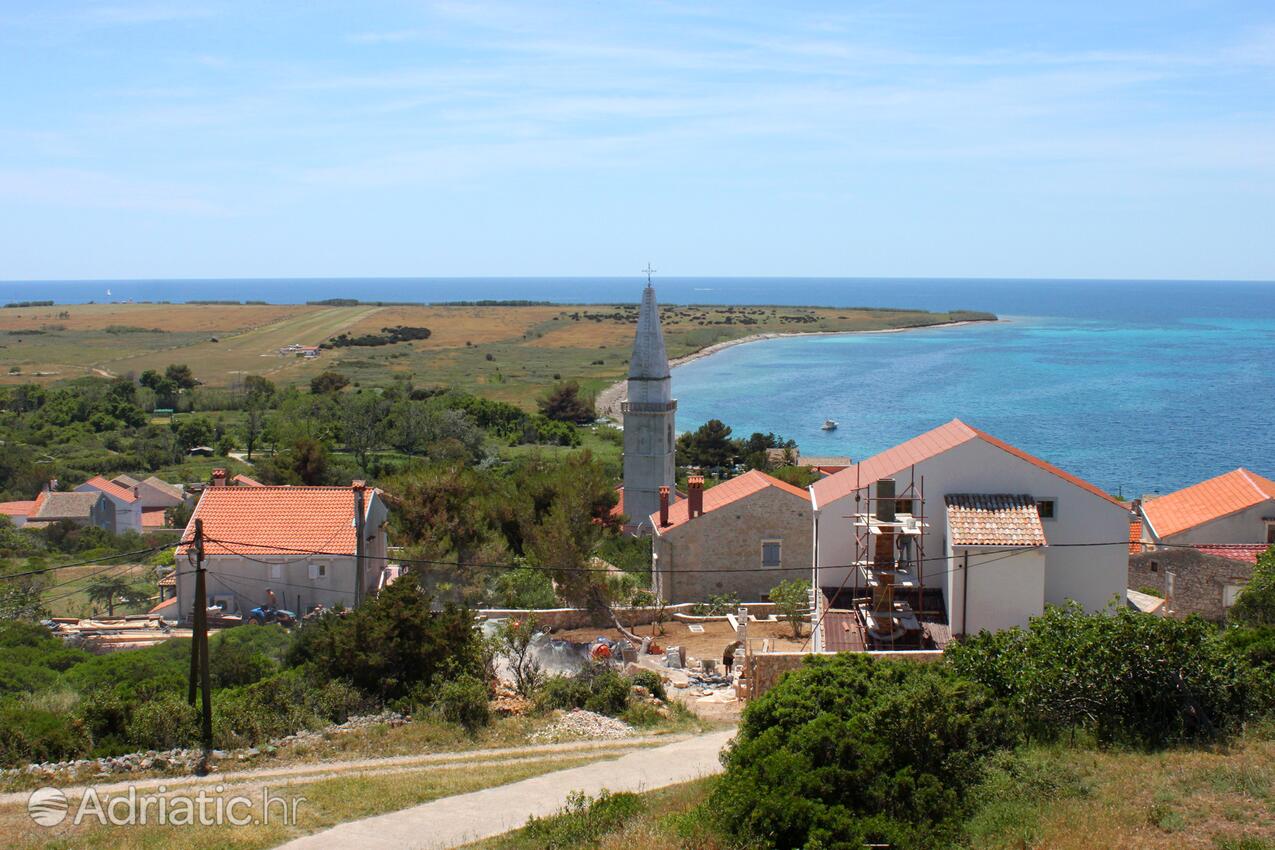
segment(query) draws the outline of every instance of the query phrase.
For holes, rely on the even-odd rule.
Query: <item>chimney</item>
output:
[[[140,486],[135,484],[132,489],[135,499],[140,499]]]
[[[689,517],[693,519],[703,514],[703,501],[704,479],[702,475],[693,475],[688,478],[688,499]]]
[[[896,517],[896,489],[894,479],[878,479],[876,487],[875,515],[878,520],[884,522],[894,522]]]
[[[366,490],[366,484],[365,480],[359,480],[357,479],[352,481],[352,490]]]
[[[669,525],[669,513],[670,487],[661,485],[659,489],[659,505],[660,527],[666,527]]]
[[[47,492],[53,492],[57,490],[59,485],[58,479],[52,478],[48,480],[45,488]]]
[[[221,468],[216,468],[212,470],[211,485],[215,487],[220,486],[225,486],[227,474],[225,469]]]

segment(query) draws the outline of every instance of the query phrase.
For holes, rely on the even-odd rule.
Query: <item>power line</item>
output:
[[[11,573],[0,575],[0,579],[13,579],[48,573],[65,569],[96,564],[125,557],[146,556],[168,548],[173,548],[180,545],[185,541],[177,542],[154,547],[147,549],[115,554],[73,563],[60,565],[17,573]]]

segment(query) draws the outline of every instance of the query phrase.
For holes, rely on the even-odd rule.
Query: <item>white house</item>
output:
[[[1139,510],[1142,520],[1142,542],[1153,545],[1160,543],[1187,544],[1260,544],[1275,545],[1275,482],[1244,468],[1243,467],[1166,495],[1143,500]]]
[[[124,487],[101,476],[95,476],[74,489],[74,493],[99,492],[114,504],[114,533],[122,533],[128,531],[141,532],[143,528],[142,517],[142,501],[137,487]]]
[[[166,509],[178,506],[185,501],[186,495],[182,487],[168,483],[154,476],[142,480],[138,480],[126,475],[119,475],[112,479],[113,483],[131,491],[135,491],[141,500],[143,510]]]
[[[185,542],[193,539],[197,519],[203,522],[207,594],[210,605],[220,603],[227,613],[245,613],[269,601],[268,590],[274,593],[277,606],[301,614],[317,605],[353,607],[357,596],[355,505],[360,494],[363,498],[365,539],[362,595],[373,595],[386,562],[386,527],[388,511],[379,491],[358,481],[346,487],[274,486],[227,486],[223,483],[205,488],[182,537]],[[183,622],[192,616],[194,600],[194,548],[187,542],[177,549],[177,609]]]
[[[1129,509],[1101,489],[964,423],[954,420],[814,483],[810,488],[814,517],[814,589],[818,605],[849,609],[847,600],[871,596],[883,581],[920,605],[941,604],[952,636],[1024,624],[1047,605],[1074,600],[1090,610],[1101,610],[1125,595],[1128,558]],[[866,558],[869,568],[886,560],[900,565],[893,573],[870,576],[862,565]],[[816,637],[816,649],[845,648],[845,644],[828,638],[823,628]],[[1059,544],[1114,543],[1123,545],[1073,546]]]

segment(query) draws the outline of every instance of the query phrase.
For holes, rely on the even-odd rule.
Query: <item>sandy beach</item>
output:
[[[937,328],[948,328],[975,323],[970,321],[939,323],[916,327],[880,329],[857,331],[829,331],[756,334],[714,344],[682,357],[670,360],[669,364],[671,369],[711,355],[731,347],[772,339],[802,336],[833,336],[867,334],[888,334],[921,331]],[[600,392],[595,400],[595,408],[599,417],[620,420],[620,403],[625,397],[627,379],[621,379]]]

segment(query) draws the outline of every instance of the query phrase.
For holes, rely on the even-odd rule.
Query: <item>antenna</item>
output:
[[[651,286],[651,275],[657,271],[652,268],[650,263],[648,261],[646,268],[642,269],[641,271],[646,274],[647,278],[648,286]]]

